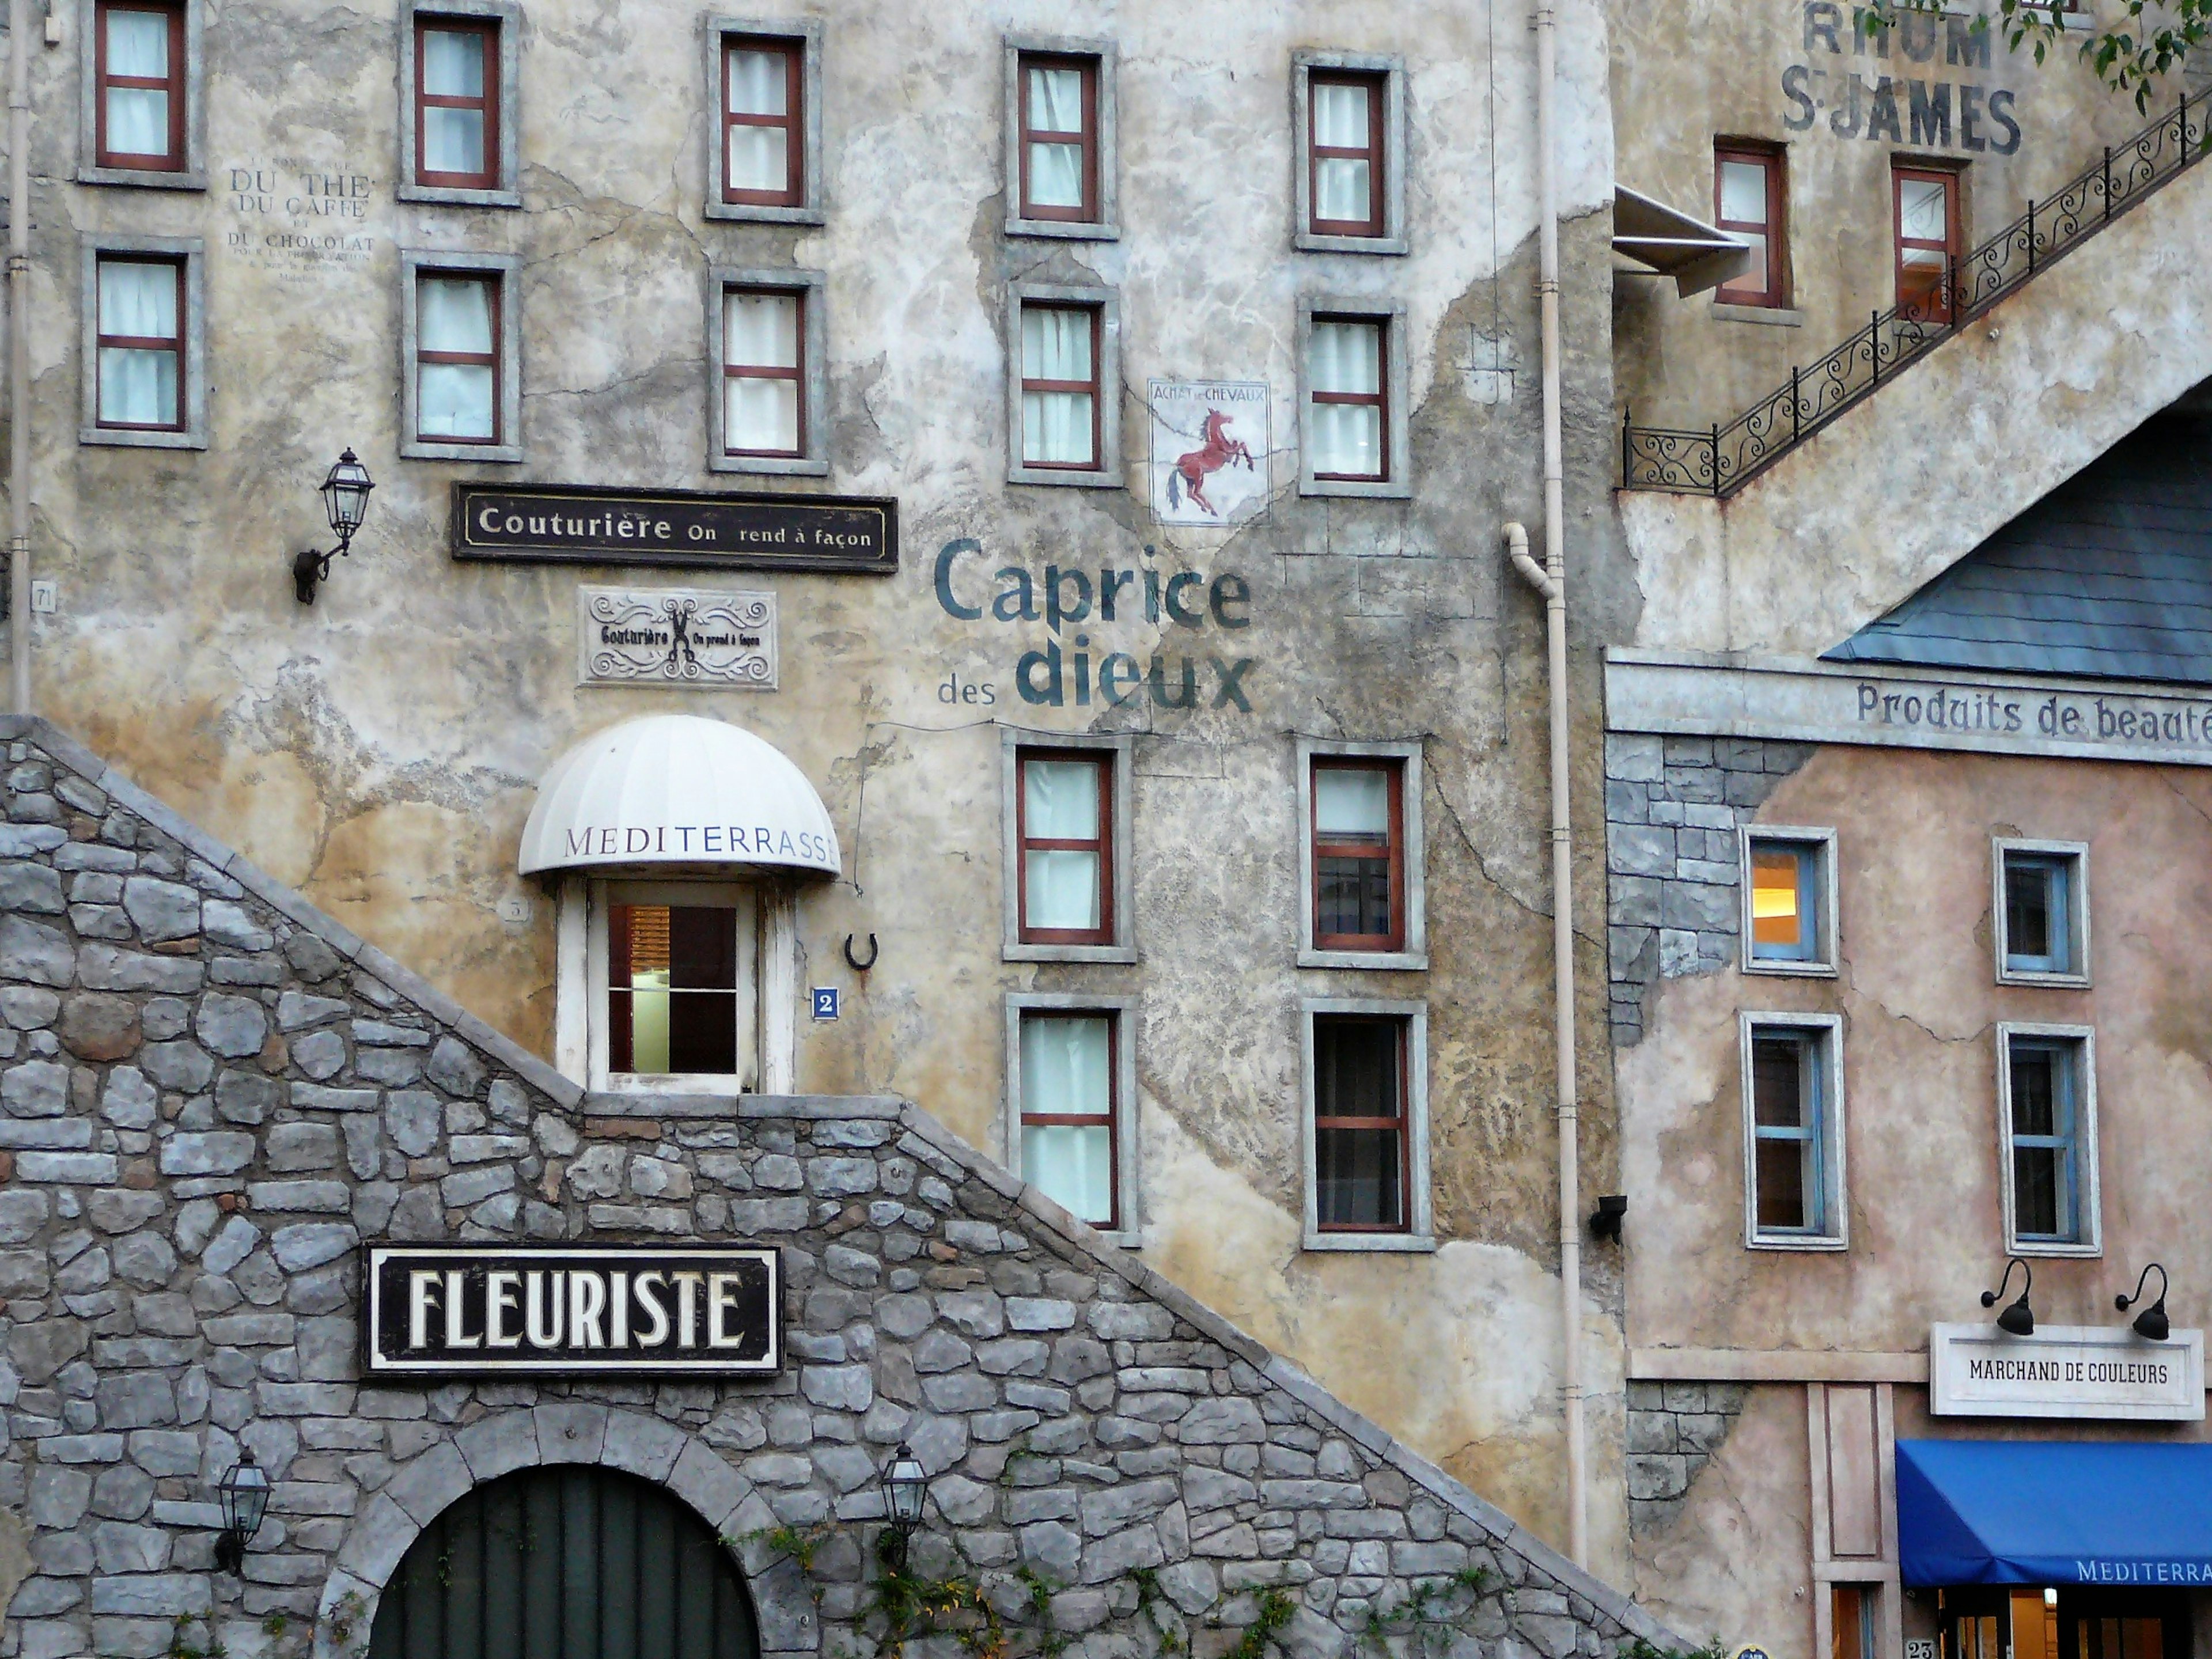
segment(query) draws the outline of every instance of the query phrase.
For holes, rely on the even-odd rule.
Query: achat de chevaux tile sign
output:
[[[367,1370],[371,1376],[541,1375],[763,1375],[781,1368],[783,1282],[776,1249],[726,1245],[523,1248],[501,1245],[367,1246],[364,1278]]]

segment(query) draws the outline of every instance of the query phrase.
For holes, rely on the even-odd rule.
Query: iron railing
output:
[[[1793,368],[1789,380],[1730,422],[1701,430],[1638,427],[1625,413],[1621,437],[1622,479],[1626,488],[1729,495],[1955,332],[2207,154],[2212,147],[2212,111],[2185,96],[2172,111],[2118,148],[2106,147],[2101,160],[2051,198],[2030,201],[2024,215],[1964,256],[1955,257],[1926,294],[1873,315],[1869,325],[1811,366]]]

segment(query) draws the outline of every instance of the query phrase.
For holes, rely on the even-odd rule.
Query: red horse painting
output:
[[[1255,468],[1255,460],[1245,442],[1226,435],[1231,416],[1218,410],[1208,409],[1203,425],[1204,447],[1181,456],[1167,482],[1168,503],[1171,510],[1180,506],[1182,494],[1216,519],[1220,514],[1204,493],[1204,478],[1232,462],[1241,462],[1248,471]]]

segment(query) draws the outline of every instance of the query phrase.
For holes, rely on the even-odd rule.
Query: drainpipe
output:
[[[1581,1204],[1579,1194],[1574,986],[1564,527],[1558,216],[1554,160],[1555,15],[1548,0],[1537,0],[1535,14],[1542,411],[1544,560],[1540,568],[1528,553],[1526,528],[1516,522],[1504,526],[1506,547],[1515,568],[1547,604],[1558,1151],[1562,1334],[1561,1379],[1566,1448],[1569,1554],[1577,1565],[1588,1567],[1587,1472],[1581,1348]]]
[[[28,319],[30,200],[29,170],[31,38],[33,26],[31,0],[9,0],[9,245],[6,265],[9,322],[9,523],[8,594],[9,622],[10,707],[18,714],[32,713],[30,663],[30,436]]]

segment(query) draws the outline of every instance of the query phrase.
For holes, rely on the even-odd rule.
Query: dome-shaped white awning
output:
[[[565,754],[545,775],[523,833],[518,869],[522,874],[568,867],[687,866],[789,868],[832,877],[841,872],[839,848],[830,814],[804,773],[775,746],[740,727],[695,715],[662,714],[637,718],[599,732]]]

